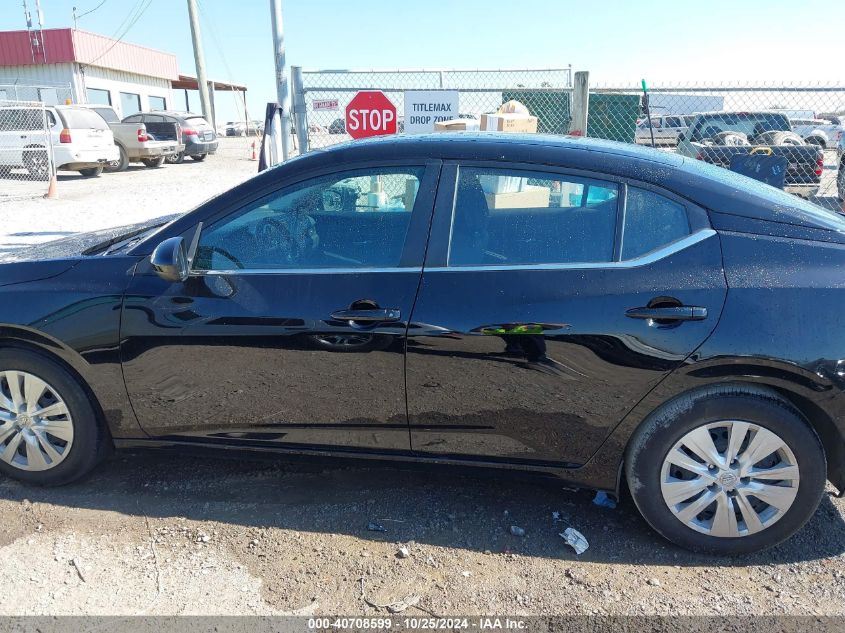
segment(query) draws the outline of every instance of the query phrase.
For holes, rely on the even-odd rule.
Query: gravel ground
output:
[[[752,557],[727,560],[692,555],[663,541],[644,524],[629,501],[612,510],[596,506],[587,492],[567,492],[548,480],[534,481],[505,474],[342,462],[244,462],[212,456],[198,457],[142,451],[117,454],[84,481],[58,489],[31,488],[3,479],[0,487],[0,614],[340,614],[387,615],[386,606],[416,595],[420,601],[406,614],[447,616],[460,614],[559,615],[779,614],[838,615],[845,613],[845,534],[842,517],[845,502],[827,497],[813,520],[789,543]],[[579,558],[557,534],[570,525],[583,533],[591,545]],[[525,536],[513,536],[511,526],[524,528]],[[370,522],[383,526],[386,532],[368,530]]]
[[[628,500],[614,510],[595,506],[588,492],[568,492],[549,480],[527,480],[507,474],[336,461],[245,462],[213,456],[195,457],[165,452],[118,453],[84,481],[60,489],[39,489],[0,478],[0,614],[387,614],[386,605],[419,596],[418,605],[406,609],[408,615],[539,614],[766,614],[845,615],[845,502],[828,496],[808,526],[785,545],[753,557],[725,560],[692,555],[665,542],[646,526]],[[245,139],[224,139],[220,153],[204,161],[151,170],[140,166],[96,179],[60,176],[58,200],[34,199],[0,203],[0,252],[78,231],[107,227],[184,210],[256,173]],[[568,526],[583,532],[591,547],[579,557],[558,536]],[[367,530],[370,522],[383,526],[386,532]],[[525,530],[524,537],[511,534],[511,525]]]
[[[204,201],[257,173],[257,162],[250,160],[250,138],[222,138],[219,152],[200,163],[187,158],[181,165],[166,165],[153,170],[135,162],[123,173],[103,173],[99,178],[85,178],[74,172],[59,172],[57,187],[58,198],[46,199],[39,196],[46,188],[45,182],[25,182],[26,190],[37,194],[28,198],[4,199],[2,190],[6,181],[0,180],[0,253],[12,251],[28,245],[60,238],[75,232],[81,232],[135,223],[148,219],[189,210]]]

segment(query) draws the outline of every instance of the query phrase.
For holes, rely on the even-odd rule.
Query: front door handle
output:
[[[371,309],[343,309],[332,312],[331,317],[336,320],[364,323],[393,322],[399,321],[401,317],[401,313],[399,309],[388,309],[375,308]]]
[[[705,307],[689,306],[681,306],[643,307],[632,308],[626,311],[626,316],[631,318],[667,321],[697,321],[707,319],[707,310]]]

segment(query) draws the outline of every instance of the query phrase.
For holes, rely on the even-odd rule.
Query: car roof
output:
[[[629,143],[583,137],[539,134],[518,134],[487,132],[445,132],[415,135],[392,135],[352,141],[312,151],[283,163],[277,169],[337,169],[339,165],[394,160],[495,161],[521,163],[528,168],[548,166],[591,173],[597,178],[607,175],[664,188],[709,210],[742,217],[829,229],[828,213],[815,205],[728,170],[677,154]],[[276,182],[279,175],[268,169],[257,178],[256,185],[263,178]],[[824,215],[821,220],[813,217],[815,210]]]
[[[755,114],[787,116],[785,112],[781,111],[765,110],[730,110],[732,111],[723,110],[721,111],[709,111],[696,113],[696,116],[723,115]]]

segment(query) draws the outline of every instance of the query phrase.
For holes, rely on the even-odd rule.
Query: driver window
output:
[[[346,172],[303,182],[265,197],[203,229],[193,265],[195,270],[366,268],[395,267],[399,265],[414,203],[424,167],[403,168]]]

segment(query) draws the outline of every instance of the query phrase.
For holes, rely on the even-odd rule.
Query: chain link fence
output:
[[[0,100],[22,101],[29,102],[35,101],[42,102],[46,105],[60,105],[73,100],[73,93],[70,84],[56,84],[26,85],[13,82],[5,82],[0,78]]]
[[[841,168],[845,114],[845,86],[836,84],[820,85],[789,83],[699,84],[688,82],[650,85],[649,117],[643,110],[641,85],[590,84],[587,136],[649,146],[729,168],[733,156],[764,147],[787,158],[786,188],[826,207],[839,209],[838,199],[845,190],[845,169]],[[523,102],[538,119],[538,133],[568,134],[572,118],[573,93],[571,68],[510,70],[301,71],[293,102],[305,112],[309,148],[325,147],[352,139],[345,129],[345,108],[359,90],[381,90],[396,107],[400,134],[404,130],[406,90],[457,90],[459,94],[459,117],[474,118],[493,111],[510,98]],[[698,113],[720,113],[699,122],[696,130],[688,130]]]
[[[457,117],[474,118],[483,113],[495,111],[501,104],[521,92],[532,91],[539,94],[534,107],[548,113],[544,120],[551,125],[539,131],[564,134],[568,131],[572,81],[570,68],[509,70],[398,70],[394,71],[352,70],[302,71],[302,94],[308,129],[309,148],[314,149],[350,140],[345,127],[345,108],[359,90],[381,90],[397,109],[399,131],[403,132],[405,117],[405,90],[456,90],[460,93]]]
[[[783,156],[786,160],[785,188],[828,208],[837,209],[845,184],[845,171],[841,171],[843,138],[845,131],[845,85],[813,85],[793,83],[763,84],[659,84],[649,87],[649,117],[642,109],[642,88],[637,85],[596,85],[590,85],[588,135],[647,146],[729,168],[733,160],[754,151]]]
[[[52,156],[51,113],[47,111],[43,102],[35,101],[20,101],[0,100],[0,201],[42,195],[47,192],[49,180],[54,172]]]

